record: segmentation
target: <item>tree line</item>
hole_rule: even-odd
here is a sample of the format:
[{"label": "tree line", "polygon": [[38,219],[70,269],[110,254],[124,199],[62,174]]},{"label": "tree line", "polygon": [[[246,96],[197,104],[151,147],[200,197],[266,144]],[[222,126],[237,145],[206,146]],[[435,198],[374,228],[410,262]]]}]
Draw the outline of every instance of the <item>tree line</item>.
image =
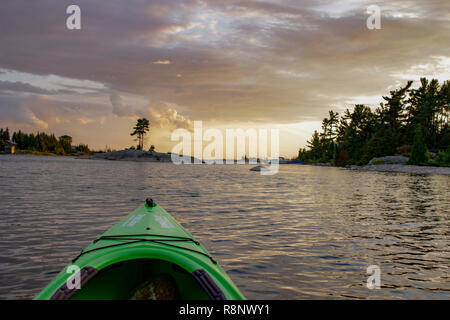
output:
[{"label": "tree line", "polygon": [[56,138],[55,134],[48,134],[41,132],[27,134],[20,130],[11,134],[8,128],[4,129],[0,127],[0,150],[3,150],[6,145],[10,142],[15,143],[17,150],[22,150],[51,153],[62,155],[72,154],[78,152],[89,153],[90,151],[88,145],[84,144],[80,144],[72,148],[72,137],[65,135]]},{"label": "tree line", "polygon": [[[87,153],[93,153],[86,144],[80,144],[76,146],[72,147],[72,137],[65,135],[56,138],[55,134],[48,134],[41,132],[27,134],[20,130],[11,134],[8,127],[7,129],[0,128],[0,152],[4,150],[5,146],[11,142],[15,143],[16,149],[37,152],[53,153],[59,155],[64,155],[73,154],[78,152]],[[144,150],[144,138],[149,130],[150,124],[148,119],[144,118],[139,118],[130,136],[137,136],[138,143],[137,147],[132,146],[130,149]],[[154,153],[155,149],[155,146],[151,144],[149,151]],[[111,152],[110,147],[104,152]]]},{"label": "tree line", "polygon": [[334,111],[329,111],[328,117],[323,119],[321,132],[315,131],[311,139],[307,141],[307,148],[300,148],[298,158],[307,162],[330,162],[336,165],[348,165],[352,164],[363,165],[367,164],[372,158],[398,154],[410,156],[410,164],[429,164],[429,151],[436,153],[438,162],[445,163],[450,163],[450,131],[448,122],[450,109],[450,81],[446,81],[441,85],[436,79],[428,80],[422,77],[420,87],[416,89],[411,89],[413,81],[408,81],[406,85],[390,92],[390,96],[383,96],[384,101],[373,111],[367,106],[360,104],[355,105],[353,110],[346,109],[342,115]]}]

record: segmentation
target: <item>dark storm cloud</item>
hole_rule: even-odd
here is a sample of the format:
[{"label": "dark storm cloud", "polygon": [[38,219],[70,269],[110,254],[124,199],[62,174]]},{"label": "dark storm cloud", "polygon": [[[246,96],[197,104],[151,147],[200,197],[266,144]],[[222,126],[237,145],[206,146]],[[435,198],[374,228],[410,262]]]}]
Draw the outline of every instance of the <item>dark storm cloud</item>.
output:
[{"label": "dark storm cloud", "polygon": [[41,95],[18,95],[14,96],[8,95],[0,95],[0,108],[1,122],[7,124],[20,124],[25,125],[29,128],[40,129],[48,129],[50,123],[56,123],[63,122],[68,123],[75,122],[79,124],[84,124],[97,121],[110,112],[110,106],[98,103],[78,102],[59,100],[49,96]]},{"label": "dark storm cloud", "polygon": [[48,90],[28,84],[29,83],[3,81],[0,80],[0,94],[5,91],[11,91],[25,93],[41,94],[45,95],[68,94],[75,94],[76,91],[64,89],[56,90]]},{"label": "dark storm cloud", "polygon": [[[237,120],[286,123],[305,120],[320,120],[327,110],[351,97],[362,95],[379,95],[387,93],[387,87],[396,83],[397,75],[416,65],[436,62],[437,57],[450,57],[450,35],[448,23],[449,1],[376,1],[382,8],[382,30],[367,30],[366,25],[366,9],[371,1],[218,1],[135,0],[131,1],[76,1],[82,11],[82,30],[70,31],[65,28],[66,9],[73,1],[33,1],[15,0],[0,2],[0,68],[40,75],[53,74],[68,78],[93,81],[103,84],[114,114],[120,116],[138,115],[147,112],[149,108],[160,115],[174,118],[172,111],[183,113],[183,119],[215,119],[223,121]],[[121,101],[120,94],[138,95],[153,102],[142,108]],[[46,94],[44,88],[30,87],[23,83],[0,83],[22,92]],[[90,118],[97,116],[95,110],[91,110]],[[164,61],[171,63],[154,63]]]}]

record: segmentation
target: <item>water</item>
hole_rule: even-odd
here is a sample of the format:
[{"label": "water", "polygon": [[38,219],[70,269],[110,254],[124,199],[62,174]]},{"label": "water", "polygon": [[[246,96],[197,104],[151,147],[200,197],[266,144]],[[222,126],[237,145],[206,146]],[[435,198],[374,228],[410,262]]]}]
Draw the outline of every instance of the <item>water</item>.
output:
[{"label": "water", "polygon": [[[95,238],[142,203],[146,197],[152,197],[203,243],[224,268],[246,297],[252,299],[340,299],[344,298],[367,299],[450,299],[450,177],[351,171],[343,169],[292,165],[283,165],[276,176],[262,176],[257,172],[249,171],[250,166],[176,166],[172,164],[72,159],[74,158],[0,155],[0,299],[31,299],[75,256]],[[381,270],[381,290],[369,290],[366,286],[368,265],[378,265]]]}]

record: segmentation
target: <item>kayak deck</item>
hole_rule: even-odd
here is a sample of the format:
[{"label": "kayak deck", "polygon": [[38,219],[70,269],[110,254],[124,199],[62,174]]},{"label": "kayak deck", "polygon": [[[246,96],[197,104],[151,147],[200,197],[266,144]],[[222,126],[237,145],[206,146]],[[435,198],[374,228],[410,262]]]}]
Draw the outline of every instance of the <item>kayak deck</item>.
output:
[{"label": "kayak deck", "polygon": [[[150,200],[126,217],[95,240],[74,259],[35,299],[95,299],[102,300],[123,299],[202,300],[244,299],[244,297],[225,272],[202,245],[160,206]],[[68,289],[68,279],[73,276],[69,270],[74,265],[80,269],[81,289]]]}]

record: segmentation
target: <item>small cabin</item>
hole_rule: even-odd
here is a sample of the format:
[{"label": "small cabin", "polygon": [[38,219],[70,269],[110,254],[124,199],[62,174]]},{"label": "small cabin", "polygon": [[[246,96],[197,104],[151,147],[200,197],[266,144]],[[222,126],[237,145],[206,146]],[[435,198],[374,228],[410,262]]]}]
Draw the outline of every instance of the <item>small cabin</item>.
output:
[{"label": "small cabin", "polygon": [[8,141],[5,147],[4,148],[5,153],[12,154],[16,153],[15,152],[15,148],[16,144],[13,142]]}]

